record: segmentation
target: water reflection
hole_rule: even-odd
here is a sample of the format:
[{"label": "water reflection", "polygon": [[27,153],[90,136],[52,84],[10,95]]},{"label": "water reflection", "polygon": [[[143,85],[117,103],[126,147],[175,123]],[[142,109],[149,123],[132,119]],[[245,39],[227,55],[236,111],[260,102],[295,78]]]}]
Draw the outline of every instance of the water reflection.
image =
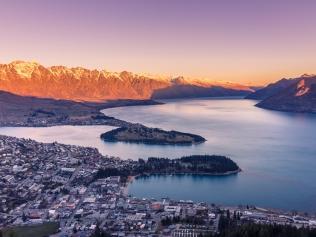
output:
[{"label": "water reflection", "polygon": [[230,156],[244,171],[236,176],[225,177],[179,176],[153,177],[135,180],[130,187],[130,193],[142,197],[157,197],[168,196],[180,199],[188,199],[228,204],[255,204],[270,207],[316,211],[316,204],[315,200],[316,192],[316,115],[287,113],[264,110],[253,106],[257,101],[237,99],[197,99],[195,100],[173,100],[163,105],[116,108],[103,111],[107,115],[133,122],[140,122],[148,126],[193,133],[201,135],[208,140],[203,144],[190,146],[166,146],[120,143],[106,143],[100,140],[100,134],[113,128],[106,126],[63,126],[48,128],[0,128],[0,133],[13,136],[30,138],[44,142],[50,142],[57,141],[63,143],[96,147],[104,154],[135,159],[151,156],[164,157],[179,157],[190,154],[218,154]]}]

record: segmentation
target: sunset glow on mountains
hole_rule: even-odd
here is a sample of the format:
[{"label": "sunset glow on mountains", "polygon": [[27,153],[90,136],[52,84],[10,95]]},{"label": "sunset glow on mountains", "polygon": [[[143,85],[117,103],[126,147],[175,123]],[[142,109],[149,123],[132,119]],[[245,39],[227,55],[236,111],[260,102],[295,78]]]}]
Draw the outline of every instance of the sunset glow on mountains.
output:
[{"label": "sunset glow on mountains", "polygon": [[[161,98],[168,98],[203,97],[207,92],[211,96],[216,96],[228,94],[229,95],[244,95],[253,91],[250,87],[235,83],[206,80],[193,79],[180,77],[172,78],[164,78],[152,76],[140,75],[130,72],[125,71],[121,72],[110,72],[103,70],[91,70],[81,67],[70,68],[63,66],[59,66],[45,67],[37,62],[15,61],[8,64],[0,64],[0,90],[7,91],[18,95],[29,96],[33,96],[45,98],[64,99],[80,101],[100,101],[112,99],[140,99]],[[167,93],[163,91],[168,89]],[[158,98],[156,92],[159,92]]]},{"label": "sunset glow on mountains", "polygon": [[315,73],[316,63],[313,56],[316,51],[316,41],[314,9],[316,2],[307,0],[299,1],[253,1],[249,0],[235,1],[213,1],[199,0],[198,4],[194,1],[167,0],[157,1],[138,0],[134,1],[121,0],[95,1],[70,0],[42,1],[31,0],[22,5],[18,0],[2,2],[0,11],[1,19],[0,25],[1,29],[1,52],[0,63],[6,64],[15,60],[38,61],[45,66],[62,65],[70,67],[80,66],[87,68],[119,72],[127,70],[136,73],[155,74],[173,77],[181,76],[193,78],[207,78],[213,81],[228,81],[249,85],[265,85],[283,78],[296,77],[305,73]]},{"label": "sunset glow on mountains", "polygon": [[316,142],[316,0],[50,0],[0,0],[0,232],[0,237],[147,237],[316,237]]}]

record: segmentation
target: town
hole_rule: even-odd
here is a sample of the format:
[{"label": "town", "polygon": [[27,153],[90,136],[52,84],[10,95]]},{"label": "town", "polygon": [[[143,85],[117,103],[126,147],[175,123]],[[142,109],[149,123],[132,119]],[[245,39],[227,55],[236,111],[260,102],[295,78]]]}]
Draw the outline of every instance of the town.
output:
[{"label": "town", "polygon": [[132,170],[139,170],[140,164],[145,161],[123,160],[116,157],[109,157],[101,155],[97,149],[54,143],[41,143],[28,139],[21,139],[5,136],[0,136],[0,228],[5,233],[17,227],[39,226],[53,223],[56,227],[52,233],[46,233],[45,236],[93,236],[98,231],[113,236],[209,236],[220,232],[220,221],[221,217],[237,219],[241,222],[247,222],[286,225],[298,227],[316,228],[316,216],[264,209],[251,206],[225,207],[207,203],[198,203],[188,200],[172,200],[166,197],[160,200],[133,197],[128,194],[128,185],[138,173],[129,173],[126,178],[121,171]]}]

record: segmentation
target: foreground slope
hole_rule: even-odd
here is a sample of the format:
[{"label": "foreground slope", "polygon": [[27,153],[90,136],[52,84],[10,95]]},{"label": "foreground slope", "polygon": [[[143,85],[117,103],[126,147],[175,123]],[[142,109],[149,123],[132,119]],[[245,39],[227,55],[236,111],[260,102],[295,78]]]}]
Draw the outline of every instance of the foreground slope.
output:
[{"label": "foreground slope", "polygon": [[136,100],[138,101],[124,100],[112,101],[100,103],[84,102],[86,103],[66,100],[59,100],[16,95],[5,91],[0,91],[0,126],[43,126],[66,125],[97,125],[101,124],[106,125],[121,126],[125,126],[129,123],[106,116],[99,111],[102,109],[121,106],[142,105],[156,104],[158,103],[150,100]]},{"label": "foreground slope", "polygon": [[[212,82],[205,80],[184,80],[156,77],[136,74],[124,71],[120,73],[113,73],[102,70],[91,70],[80,67],[70,68],[63,66],[58,66],[46,67],[34,62],[15,61],[8,64],[0,64],[0,90],[7,91],[16,94],[26,96],[46,97],[50,98],[83,101],[102,101],[112,99],[148,99],[153,97],[158,98],[177,98],[231,95],[245,95],[251,93],[252,89],[248,87],[230,83],[216,82]],[[179,90],[179,80],[182,86],[187,86],[186,90]],[[161,90],[167,90],[167,95],[161,94]],[[154,92],[159,91],[158,96]]]}]

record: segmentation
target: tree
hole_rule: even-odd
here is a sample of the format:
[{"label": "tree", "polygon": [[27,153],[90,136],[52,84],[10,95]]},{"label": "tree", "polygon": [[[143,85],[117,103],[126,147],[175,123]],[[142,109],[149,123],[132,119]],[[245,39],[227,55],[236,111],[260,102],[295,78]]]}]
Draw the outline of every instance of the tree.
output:
[{"label": "tree", "polygon": [[269,231],[267,231],[269,230],[265,228],[261,228],[259,232],[259,233],[258,237],[265,237],[270,235]]},{"label": "tree", "polygon": [[236,220],[237,218],[236,211],[234,211],[233,215],[233,219]]},{"label": "tree", "polygon": [[259,224],[248,222],[244,222],[237,225],[237,220],[229,220],[225,215],[221,215],[219,223],[219,234],[215,235],[215,237],[312,237],[316,236],[316,229],[301,228],[299,229],[293,226],[288,226],[273,224]]},{"label": "tree", "polygon": [[226,212],[227,219],[230,219],[230,212],[228,208]]},{"label": "tree", "polygon": [[101,231],[99,225],[100,224],[97,224],[95,230],[94,231],[94,235],[93,233],[92,237],[101,237]]},{"label": "tree", "polygon": [[27,219],[27,218],[24,212],[23,212],[22,216],[22,220],[24,223]]}]

